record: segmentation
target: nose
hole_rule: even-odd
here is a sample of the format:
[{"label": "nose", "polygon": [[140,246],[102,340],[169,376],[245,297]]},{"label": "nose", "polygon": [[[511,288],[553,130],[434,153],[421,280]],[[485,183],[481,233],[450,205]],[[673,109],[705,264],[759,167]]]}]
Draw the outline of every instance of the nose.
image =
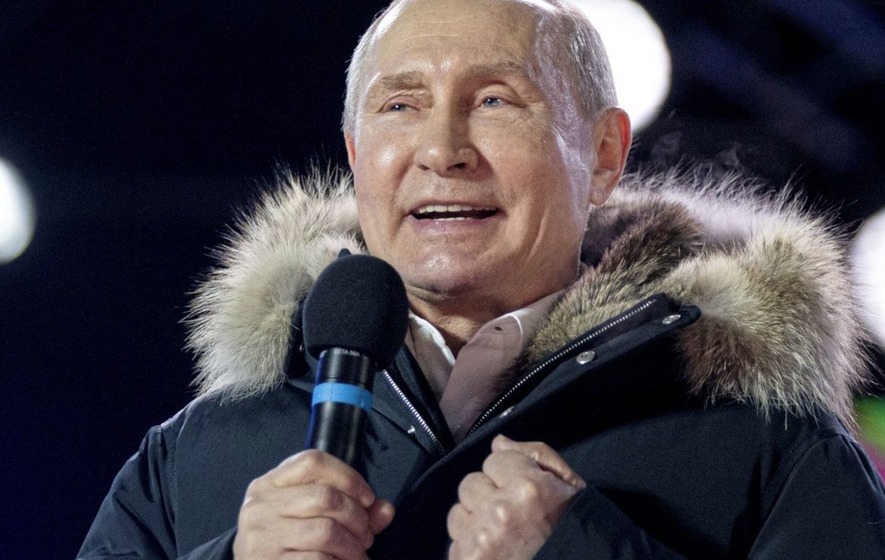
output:
[{"label": "nose", "polygon": [[429,170],[441,176],[455,175],[476,169],[479,161],[479,154],[470,140],[467,120],[467,116],[460,114],[457,109],[451,110],[435,107],[424,123],[414,157],[415,165],[423,170]]}]

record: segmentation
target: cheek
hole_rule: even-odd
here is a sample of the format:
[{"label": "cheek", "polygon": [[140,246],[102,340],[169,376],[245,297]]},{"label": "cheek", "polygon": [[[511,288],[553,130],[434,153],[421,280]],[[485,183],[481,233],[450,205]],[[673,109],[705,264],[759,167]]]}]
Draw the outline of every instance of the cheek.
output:
[{"label": "cheek", "polygon": [[361,132],[358,139],[358,146],[365,147],[363,151],[357,150],[357,168],[366,173],[379,176],[391,174],[397,168],[407,161],[410,151],[408,139],[409,135],[406,130],[391,130],[387,127],[381,126],[366,126]]},{"label": "cheek", "polygon": [[398,161],[404,157],[404,150],[397,147],[395,143],[387,143],[382,145],[381,149],[377,150],[377,153],[373,163],[380,170],[392,167],[396,165]]},{"label": "cheek", "polygon": [[559,173],[554,173],[545,177],[545,187],[536,190],[533,202],[534,210],[544,214],[539,218],[542,222],[539,226],[548,235],[563,244],[573,244],[575,239],[582,239],[588,218],[590,205],[589,200],[590,187],[589,180],[583,174]]},{"label": "cheek", "polygon": [[395,143],[385,142],[381,139],[371,137],[361,141],[363,146],[371,146],[371,149],[359,151],[353,169],[354,181],[358,204],[360,208],[367,208],[373,206],[377,209],[383,208],[383,202],[393,200],[402,175],[404,157],[403,150],[397,148]]},{"label": "cheek", "polygon": [[355,188],[358,213],[358,219],[361,231],[366,244],[370,251],[374,254],[376,246],[383,245],[378,242],[379,233],[382,228],[380,223],[382,216],[380,212],[381,207],[376,196],[358,183]]}]

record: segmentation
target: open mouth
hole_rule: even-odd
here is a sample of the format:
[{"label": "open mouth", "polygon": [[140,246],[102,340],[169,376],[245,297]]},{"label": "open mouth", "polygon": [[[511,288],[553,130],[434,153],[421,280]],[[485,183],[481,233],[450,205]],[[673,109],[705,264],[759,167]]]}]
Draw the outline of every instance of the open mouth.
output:
[{"label": "open mouth", "polygon": [[423,220],[453,220],[484,219],[492,216],[498,213],[498,209],[489,207],[477,207],[458,205],[428,205],[417,209],[412,214],[416,219]]}]

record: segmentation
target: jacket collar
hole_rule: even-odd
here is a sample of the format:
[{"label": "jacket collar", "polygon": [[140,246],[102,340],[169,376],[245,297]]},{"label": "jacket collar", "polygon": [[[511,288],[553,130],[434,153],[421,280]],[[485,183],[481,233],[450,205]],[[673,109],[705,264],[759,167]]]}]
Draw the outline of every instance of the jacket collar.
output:
[{"label": "jacket collar", "polygon": [[[607,203],[591,213],[581,255],[588,268],[578,283],[567,291],[540,326],[522,359],[528,366],[589,329],[659,291],[702,310],[702,318],[680,332],[678,342],[690,386],[715,398],[731,398],[754,403],[764,412],[776,408],[803,414],[822,407],[851,423],[851,391],[863,382],[866,360],[845,260],[842,235],[825,218],[807,213],[795,197],[765,195],[758,187],[734,175],[722,178],[676,173],[652,176],[627,175]],[[364,252],[349,175],[341,171],[299,178],[287,174],[233,230],[226,245],[218,251],[219,264],[198,286],[187,320],[190,330],[188,347],[196,353],[199,391],[239,398],[272,389],[285,379],[284,367],[290,347],[292,318],[315,278],[343,247],[355,252]]]}]

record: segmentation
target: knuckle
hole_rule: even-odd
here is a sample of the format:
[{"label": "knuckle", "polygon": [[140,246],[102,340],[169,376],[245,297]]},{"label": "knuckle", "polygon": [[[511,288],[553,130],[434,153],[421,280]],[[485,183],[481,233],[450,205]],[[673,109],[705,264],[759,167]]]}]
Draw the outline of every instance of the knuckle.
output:
[{"label": "knuckle", "polygon": [[501,452],[494,452],[489,454],[483,462],[482,467],[482,472],[487,473],[493,466]]},{"label": "knuckle", "polygon": [[469,486],[469,482],[472,475],[472,473],[465,476],[460,482],[457,489],[459,497],[464,493]]},{"label": "knuckle", "polygon": [[317,449],[307,449],[295,455],[300,455],[303,461],[309,464],[315,465],[320,463],[323,456],[323,452]]},{"label": "knuckle", "polygon": [[247,487],[246,494],[247,498],[253,498],[263,493],[267,487],[267,483],[264,477],[259,477],[251,481]]},{"label": "knuckle", "polygon": [[541,441],[528,441],[530,442],[523,442],[527,449],[534,453],[541,453],[552,452],[553,450],[550,446],[545,443]]},{"label": "knuckle", "polygon": [[253,498],[247,497],[243,502],[240,509],[238,522],[240,526],[249,527],[255,525],[260,518],[261,502]]},{"label": "knuckle", "polygon": [[483,528],[478,531],[476,535],[476,543],[480,551],[487,551],[492,549],[494,545],[494,539],[492,535],[492,532],[487,529]]},{"label": "knuckle", "polygon": [[327,543],[331,543],[335,541],[337,530],[337,525],[331,518],[321,518],[316,520],[315,525],[315,536],[320,542]]},{"label": "knuckle", "polygon": [[344,498],[340,492],[331,486],[319,485],[316,488],[318,506],[324,510],[329,511],[338,511],[343,509]]},{"label": "knuckle", "polygon": [[289,456],[279,466],[285,469],[294,469],[298,471],[307,471],[319,465],[321,460],[320,452],[315,449],[308,449]]},{"label": "knuckle", "polygon": [[491,505],[491,513],[496,525],[499,526],[507,526],[510,522],[512,518],[512,512],[507,503],[499,500],[495,502]]},{"label": "knuckle", "polygon": [[456,504],[448,511],[446,522],[447,529],[450,535],[454,538],[460,532],[462,513],[463,506]]},{"label": "knuckle", "polygon": [[[334,520],[329,518],[323,518],[318,521],[314,537],[320,548],[330,551],[347,551],[356,552],[362,544],[354,540],[345,529]],[[366,548],[372,543],[365,543]]]},{"label": "knuckle", "polygon": [[516,500],[524,504],[529,503],[536,502],[541,495],[541,489],[539,485],[536,481],[526,478],[520,478],[513,482],[513,489]]},{"label": "knuckle", "polygon": [[315,449],[308,449],[294,455],[287,460],[291,460],[291,464],[303,471],[310,471],[322,465],[322,452]]},{"label": "knuckle", "polygon": [[482,476],[480,474],[475,472],[467,475],[462,479],[458,486],[458,495],[460,500],[465,494],[469,494],[471,490],[476,484],[478,476]]}]

